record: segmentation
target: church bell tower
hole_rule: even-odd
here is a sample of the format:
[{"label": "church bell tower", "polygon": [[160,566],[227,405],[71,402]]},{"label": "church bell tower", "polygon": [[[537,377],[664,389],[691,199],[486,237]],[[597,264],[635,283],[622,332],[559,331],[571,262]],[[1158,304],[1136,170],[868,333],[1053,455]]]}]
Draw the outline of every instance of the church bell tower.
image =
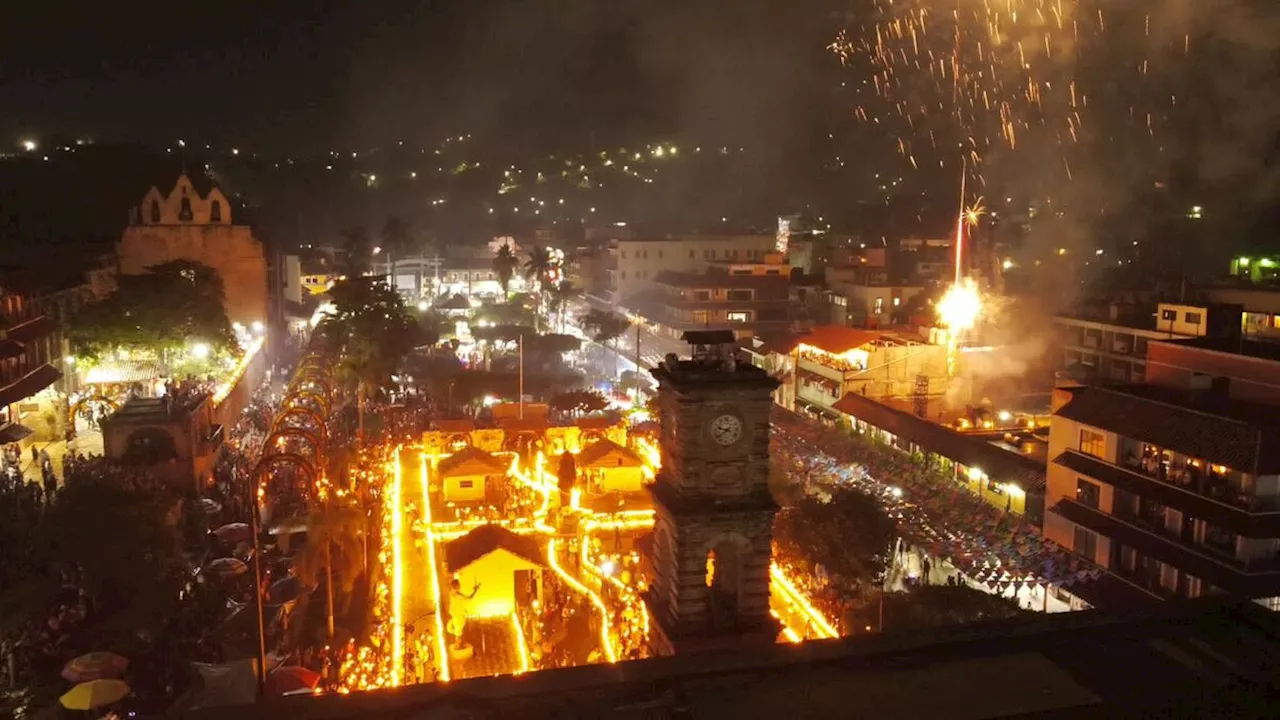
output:
[{"label": "church bell tower", "polygon": [[774,644],[779,628],[769,609],[771,547],[773,518],[778,509],[768,489],[771,394],[779,382],[741,357],[732,331],[685,332],[684,339],[694,347],[692,359],[678,359],[673,353],[652,372],[659,386],[662,467],[650,488],[656,511],[654,534],[647,554],[656,574],[645,597],[652,618],[650,640],[655,654],[664,655]]}]

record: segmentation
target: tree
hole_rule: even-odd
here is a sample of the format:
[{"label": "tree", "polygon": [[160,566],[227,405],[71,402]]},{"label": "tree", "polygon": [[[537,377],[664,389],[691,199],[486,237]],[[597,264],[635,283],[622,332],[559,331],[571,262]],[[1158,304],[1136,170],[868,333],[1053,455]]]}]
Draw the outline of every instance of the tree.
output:
[{"label": "tree", "polygon": [[357,396],[361,441],[363,437],[365,404],[372,395],[387,384],[403,359],[416,346],[419,336],[417,322],[408,312],[400,295],[394,291],[380,278],[349,278],[337,284],[329,291],[335,307],[322,324],[322,332],[340,354],[339,374],[348,386],[354,386]]},{"label": "tree", "polygon": [[588,414],[605,410],[608,406],[608,400],[596,390],[574,390],[555,395],[550,399],[549,404],[552,409],[566,413],[579,413]]},{"label": "tree", "polygon": [[[122,347],[154,353],[168,372],[170,365],[186,357],[203,355],[207,358],[239,354],[240,350],[224,307],[224,283],[215,269],[197,262],[180,260],[149,267],[144,274],[119,276],[117,289],[100,302],[83,307],[70,321],[68,335],[75,355],[92,361]],[[202,343],[208,352],[194,353],[194,349]]]},{"label": "tree", "polygon": [[556,334],[535,335],[527,332],[524,336],[524,350],[526,355],[535,354],[549,354],[558,355],[579,350],[581,346],[580,339],[570,335]]},{"label": "tree", "polygon": [[906,592],[885,593],[883,603],[883,628],[888,631],[912,630],[967,623],[1025,617],[1034,613],[1020,607],[1016,599],[994,595],[963,585],[924,585]]},{"label": "tree", "polygon": [[35,540],[43,547],[53,568],[78,579],[88,595],[95,616],[105,618],[121,635],[150,626],[173,612],[183,578],[183,562],[175,516],[180,500],[168,493],[131,491],[105,481],[69,484],[49,508]]},{"label": "tree", "polygon": [[365,226],[354,226],[342,232],[344,259],[340,265],[341,273],[349,278],[356,278],[364,276],[369,272],[374,245]]},{"label": "tree", "polygon": [[551,297],[550,310],[557,315],[561,333],[564,333],[566,311],[569,301],[579,295],[579,290],[568,280],[561,280],[551,291]]},{"label": "tree", "polygon": [[890,546],[896,535],[896,525],[876,499],[855,489],[840,489],[833,492],[829,501],[808,497],[780,512],[775,519],[774,536],[780,554],[785,558],[812,566],[822,564],[831,576],[861,595],[882,580],[890,555]]},{"label": "tree", "polygon": [[524,264],[525,276],[536,289],[540,288],[553,268],[553,261],[549,250],[544,247],[534,247],[530,252],[528,258]]},{"label": "tree", "polygon": [[494,270],[498,277],[505,299],[509,293],[510,282],[515,273],[516,269],[519,265],[519,261],[509,244],[503,244],[496,252],[492,262]]},{"label": "tree", "polygon": [[[597,309],[591,309],[580,322],[583,329],[590,332],[594,341],[603,345],[615,340],[630,328],[630,322],[626,317]],[[613,375],[617,376],[617,361],[616,356],[617,350],[615,345],[613,364]]]}]

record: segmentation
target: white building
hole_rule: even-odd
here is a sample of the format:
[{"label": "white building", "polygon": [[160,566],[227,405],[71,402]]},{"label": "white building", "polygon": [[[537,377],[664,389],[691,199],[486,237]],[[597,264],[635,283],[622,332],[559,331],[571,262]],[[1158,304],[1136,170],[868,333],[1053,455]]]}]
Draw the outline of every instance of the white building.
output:
[{"label": "white building", "polygon": [[702,272],[710,261],[764,262],[766,256],[775,252],[776,236],[770,235],[697,235],[651,239],[620,239],[610,247],[608,290],[613,301],[623,302],[648,288],[660,272],[694,273]]}]

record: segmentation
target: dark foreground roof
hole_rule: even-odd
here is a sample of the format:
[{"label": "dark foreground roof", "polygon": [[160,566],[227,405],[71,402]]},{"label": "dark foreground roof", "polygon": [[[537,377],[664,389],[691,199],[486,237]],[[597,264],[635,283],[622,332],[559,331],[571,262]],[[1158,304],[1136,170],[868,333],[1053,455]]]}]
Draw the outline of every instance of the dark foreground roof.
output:
[{"label": "dark foreground roof", "polygon": [[873,717],[884,720],[1011,718],[1275,718],[1280,697],[1280,628],[1273,614],[1250,602],[1219,604],[1200,602],[1164,606],[1148,616],[1079,612],[932,631],[775,646],[765,651],[685,656],[539,672],[518,677],[495,677],[342,696],[280,698],[252,706],[190,712],[192,718],[272,719],[285,717],[301,720],[409,718],[824,718]]}]

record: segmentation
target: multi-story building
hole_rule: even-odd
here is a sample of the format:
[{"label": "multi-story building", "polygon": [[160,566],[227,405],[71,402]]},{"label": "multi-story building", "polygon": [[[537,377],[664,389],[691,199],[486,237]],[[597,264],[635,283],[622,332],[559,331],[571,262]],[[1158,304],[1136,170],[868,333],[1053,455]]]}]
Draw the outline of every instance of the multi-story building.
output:
[{"label": "multi-story building", "polygon": [[659,274],[664,272],[695,273],[703,271],[711,261],[722,260],[726,261],[763,262],[766,256],[775,252],[775,235],[692,235],[657,239],[621,238],[610,246],[610,257],[607,269],[609,300],[624,304],[631,298],[648,289]]},{"label": "multi-story building", "polygon": [[1272,281],[1268,284],[1262,284],[1260,280],[1258,284],[1245,283],[1241,284],[1212,286],[1202,290],[1201,295],[1207,300],[1215,303],[1239,305],[1243,307],[1242,331],[1246,336],[1266,340],[1280,340],[1280,287]]},{"label": "multi-story building", "polygon": [[834,325],[854,327],[881,327],[895,324],[895,316],[903,316],[907,305],[912,298],[925,291],[924,285],[919,283],[891,283],[887,270],[856,266],[847,268],[826,268],[826,283],[829,290],[830,322]]},{"label": "multi-story building", "polygon": [[21,294],[0,284],[0,444],[17,443],[25,444],[37,440],[49,441],[57,438],[60,430],[60,403],[55,385],[62,375],[57,321]]},{"label": "multi-story building", "polygon": [[656,291],[651,300],[643,303],[642,312],[657,323],[659,332],[673,339],[679,338],[685,331],[707,329],[731,329],[739,339],[788,331],[792,321],[789,278],[777,275],[736,275],[721,270],[699,273],[661,272],[650,282]]},{"label": "multi-story building", "polygon": [[1059,389],[1051,426],[1044,534],[1157,597],[1195,597],[1220,592],[1270,599],[1272,607],[1280,607],[1280,481],[1280,405],[1264,403],[1280,401],[1280,353],[1258,343],[1200,338],[1149,343],[1146,384]]},{"label": "multi-story building", "polygon": [[1054,318],[1062,349],[1061,371],[1072,377],[1088,381],[1129,382],[1143,382],[1146,376],[1146,357],[1149,343],[1153,341],[1188,338],[1201,336],[1236,337],[1240,331],[1240,307],[1229,305],[1190,305],[1170,303],[1156,303],[1152,305],[1112,305],[1094,312],[1085,310],[1069,315],[1060,315]]}]

